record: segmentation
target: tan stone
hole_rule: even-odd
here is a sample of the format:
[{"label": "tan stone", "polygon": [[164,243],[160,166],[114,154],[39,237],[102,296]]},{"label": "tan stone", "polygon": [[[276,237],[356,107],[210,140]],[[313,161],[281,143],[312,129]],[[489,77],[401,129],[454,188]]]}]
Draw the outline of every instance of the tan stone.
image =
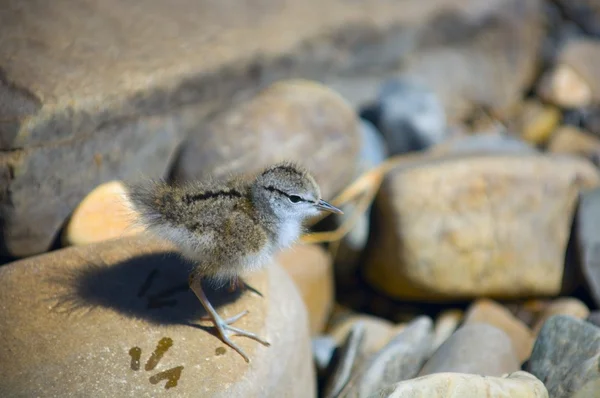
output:
[{"label": "tan stone", "polygon": [[521,109],[516,128],[524,140],[536,145],[541,145],[547,142],[561,119],[561,113],[556,107],[544,105],[538,101],[532,100],[528,100],[523,103]]},{"label": "tan stone", "polygon": [[438,349],[456,330],[462,320],[463,316],[463,312],[460,310],[447,310],[440,314],[436,320],[434,332],[434,338],[432,346],[432,352]]},{"label": "tan stone", "polygon": [[551,72],[547,72],[542,78],[539,93],[542,98],[555,104],[567,108],[574,108],[587,106],[591,103],[593,95],[592,90],[588,82],[577,72],[571,66],[564,64],[558,64]]},{"label": "tan stone", "polygon": [[286,270],[295,283],[306,306],[308,311],[310,329],[313,336],[323,331],[333,307],[334,297],[334,287],[332,261],[331,257],[324,249],[317,245],[305,245],[299,244],[276,255],[276,262]]},{"label": "tan stone", "polygon": [[464,155],[431,160],[425,156],[402,164],[387,175],[376,201],[376,216],[382,229],[370,248],[365,271],[368,281],[378,289],[394,297],[410,299],[444,300],[482,296],[493,298],[559,294],[561,286],[564,252],[568,240],[573,213],[579,191],[597,186],[600,180],[598,171],[589,161],[571,156],[545,155]]},{"label": "tan stone", "polygon": [[[0,268],[0,362],[11,366],[0,366],[0,396],[33,396],[156,397],[161,395],[227,397],[314,397],[316,388],[310,346],[308,318],[299,293],[285,271],[275,264],[246,278],[248,284],[262,293],[263,297],[246,290],[238,296],[206,289],[221,316],[230,317],[245,309],[250,313],[236,322],[235,326],[258,333],[272,344],[268,348],[244,337],[232,337],[251,358],[249,364],[211,333],[196,326],[204,312],[196,297],[187,287],[188,264],[181,262],[170,246],[140,236],[69,248],[15,262]],[[158,345],[158,355],[150,358]]]},{"label": "tan stone", "polygon": [[554,315],[568,315],[578,319],[584,320],[589,316],[590,312],[589,308],[581,300],[571,297],[557,298],[549,304],[539,315],[533,327],[533,331],[537,335],[547,320]]},{"label": "tan stone", "polygon": [[358,161],[360,140],[360,127],[358,115],[339,94],[316,82],[304,80],[285,80],[273,84],[249,100],[233,107],[217,117],[213,122],[190,137],[190,141],[184,148],[173,172],[176,179],[182,181],[199,179],[208,175],[223,177],[233,173],[254,173],[274,162],[289,160],[301,162],[313,175],[320,186],[323,197],[327,199],[351,182]]},{"label": "tan stone", "polygon": [[364,325],[365,337],[362,347],[364,355],[369,355],[378,351],[387,344],[392,335],[393,330],[398,333],[400,330],[394,330],[394,324],[388,320],[367,314],[355,314],[355,315],[341,319],[340,322],[334,324],[328,329],[328,333],[332,336],[339,345],[341,345],[354,325],[361,322]]},{"label": "tan stone", "polygon": [[454,373],[439,373],[401,382],[382,390],[377,396],[388,398],[422,397],[435,398],[548,398],[548,393],[542,382],[529,373],[523,371],[519,371],[500,377],[486,377],[478,375]]},{"label": "tan stone", "polygon": [[554,132],[548,146],[548,151],[555,153],[563,153],[577,155],[592,159],[600,155],[600,139],[573,126],[562,126]]},{"label": "tan stone", "polygon": [[486,323],[496,327],[502,330],[510,337],[517,355],[521,363],[527,360],[531,353],[535,339],[531,330],[521,321],[512,315],[509,310],[494,301],[485,299],[479,299],[470,306],[465,316],[464,324],[477,323]]},{"label": "tan stone", "polygon": [[62,242],[66,245],[81,245],[100,242],[106,240],[138,234],[144,229],[140,226],[135,225],[136,215],[134,211],[127,202],[125,189],[122,181],[113,181],[99,185],[85,198],[74,211],[65,230]]}]

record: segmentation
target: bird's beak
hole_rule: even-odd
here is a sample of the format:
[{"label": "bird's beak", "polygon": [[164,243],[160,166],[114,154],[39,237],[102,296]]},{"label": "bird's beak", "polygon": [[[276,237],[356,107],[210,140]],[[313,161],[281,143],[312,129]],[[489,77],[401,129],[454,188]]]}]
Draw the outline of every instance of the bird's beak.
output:
[{"label": "bird's beak", "polygon": [[343,214],[342,210],[341,210],[326,202],[322,200],[319,200],[315,205],[318,209],[329,212],[339,214]]}]

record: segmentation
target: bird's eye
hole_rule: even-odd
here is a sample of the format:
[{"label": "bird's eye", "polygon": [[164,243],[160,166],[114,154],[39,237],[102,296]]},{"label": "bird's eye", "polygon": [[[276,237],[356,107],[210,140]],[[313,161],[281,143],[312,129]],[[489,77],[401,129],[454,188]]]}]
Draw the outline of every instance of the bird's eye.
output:
[{"label": "bird's eye", "polygon": [[299,196],[295,195],[291,195],[290,194],[289,199],[292,203],[298,203],[303,199]]}]

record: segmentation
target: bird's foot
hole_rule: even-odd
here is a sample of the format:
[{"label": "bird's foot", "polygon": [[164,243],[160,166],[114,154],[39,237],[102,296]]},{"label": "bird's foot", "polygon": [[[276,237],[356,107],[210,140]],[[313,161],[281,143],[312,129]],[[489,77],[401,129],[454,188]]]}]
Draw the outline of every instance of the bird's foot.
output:
[{"label": "bird's foot", "polygon": [[248,357],[241,348],[231,341],[230,337],[235,335],[247,337],[256,341],[268,347],[270,343],[255,334],[230,325],[248,313],[248,311],[243,311],[243,312],[233,317],[227,319],[223,319],[218,315],[211,319],[222,341],[242,356],[246,362],[250,362]]}]

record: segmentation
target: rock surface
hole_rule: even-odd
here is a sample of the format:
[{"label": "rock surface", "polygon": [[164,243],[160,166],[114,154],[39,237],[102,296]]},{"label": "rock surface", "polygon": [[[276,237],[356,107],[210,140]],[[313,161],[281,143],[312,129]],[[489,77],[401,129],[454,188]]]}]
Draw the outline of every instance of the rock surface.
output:
[{"label": "rock surface", "polygon": [[577,235],[579,252],[581,260],[582,273],[589,291],[597,306],[600,306],[600,207],[600,188],[584,193],[581,198],[578,214],[578,228]]},{"label": "rock surface", "polygon": [[0,367],[0,396],[76,396],[151,397],[174,393],[179,396],[201,395],[215,397],[250,396],[282,396],[313,397],[316,389],[310,346],[308,318],[300,296],[287,274],[276,264],[247,278],[248,284],[262,293],[264,298],[245,290],[237,300],[224,292],[207,291],[218,312],[226,318],[247,309],[250,313],[235,323],[237,327],[255,332],[268,340],[272,346],[265,347],[248,338],[232,337],[251,358],[250,365],[208,331],[196,326],[203,313],[201,305],[187,286],[188,265],[180,262],[170,246],[140,236],[71,248],[15,262],[0,269],[0,313],[0,363],[12,365]]},{"label": "rock surface", "polygon": [[598,365],[600,358],[600,329],[588,322],[564,315],[556,315],[547,320],[540,332],[528,364],[528,371],[544,382],[551,397],[562,398],[572,397],[588,383],[600,380],[600,369]]},{"label": "rock surface", "polygon": [[313,336],[319,333],[323,330],[333,307],[334,295],[334,287],[332,263],[331,256],[322,248],[316,245],[308,245],[298,244],[282,252],[275,257],[275,261],[286,270],[297,287],[308,311],[310,329]]},{"label": "rock surface", "polygon": [[473,12],[485,16],[488,7],[449,0],[439,0],[426,4],[407,4],[402,7],[377,1],[350,3],[344,0],[289,2],[254,0],[241,4],[232,1],[178,0],[174,3],[108,0],[104,2],[57,0],[51,6],[10,0],[3,5],[0,21],[0,185],[0,210],[4,245],[0,245],[0,255],[26,256],[46,251],[70,213],[89,192],[100,184],[114,179],[135,178],[141,172],[150,177],[164,176],[184,136],[200,134],[215,113],[275,81],[293,76],[319,80],[329,75],[360,72],[373,67],[389,68],[408,51],[417,51],[424,26],[442,14],[471,16]]},{"label": "rock surface", "polygon": [[[482,2],[478,5],[486,6],[484,13],[473,8],[471,17],[465,18],[459,15],[441,15],[432,26],[437,26],[429,34],[424,36],[422,44],[424,49],[411,56],[404,64],[400,73],[402,77],[414,79],[428,85],[437,93],[443,104],[450,124],[462,119],[468,115],[476,108],[482,106],[503,118],[510,115],[535,77],[539,52],[543,37],[542,1],[538,0],[526,1],[510,0],[506,1]],[[472,24],[477,20],[484,15],[488,23]]]},{"label": "rock surface", "polygon": [[588,105],[592,102],[600,101],[600,79],[596,71],[600,68],[600,43],[592,39],[569,40],[558,56],[557,65],[542,78],[539,93],[541,97],[566,108],[574,108]]},{"label": "rock surface", "polygon": [[377,289],[391,296],[408,299],[447,300],[453,298],[481,296],[513,298],[538,294],[551,295],[560,292],[563,274],[563,261],[578,193],[582,190],[594,188],[600,181],[598,171],[586,160],[568,156],[528,155],[455,155],[431,160],[424,156],[399,165],[387,175],[376,200],[376,221],[380,229],[373,238],[365,271],[368,281]]},{"label": "rock surface", "polygon": [[394,324],[388,320],[367,314],[356,314],[342,319],[332,325],[328,330],[328,334],[336,341],[338,345],[342,344],[355,324],[361,323],[365,333],[364,341],[362,345],[363,353],[366,355],[374,354],[387,344],[392,335]]},{"label": "rock surface", "polygon": [[478,375],[454,373],[442,373],[420,377],[415,379],[404,381],[380,391],[377,396],[387,398],[423,397],[434,398],[548,398],[548,393],[542,382],[527,372],[519,371],[502,377],[486,377]]},{"label": "rock surface", "polygon": [[360,367],[342,391],[341,396],[365,398],[372,397],[378,390],[387,385],[411,378],[416,375],[429,354],[432,341],[432,322],[430,318],[424,316],[416,319],[405,327],[405,329],[396,336],[377,353]]},{"label": "rock surface", "polygon": [[233,173],[255,173],[269,164],[284,160],[299,161],[309,169],[320,186],[324,198],[329,199],[353,179],[358,158],[360,141],[360,121],[353,109],[336,93],[316,82],[301,80],[287,80],[273,84],[246,102],[239,104],[220,115],[207,126],[201,129],[191,137],[174,169],[174,179],[182,181],[199,179],[209,175],[223,177]]},{"label": "rock surface", "polygon": [[493,326],[483,323],[474,323],[462,326],[442,344],[425,364],[419,373],[420,376],[436,373],[450,372],[478,374],[485,376],[498,376],[520,370],[519,362],[509,336],[501,330]]},{"label": "rock surface", "polygon": [[485,323],[494,326],[503,331],[510,337],[515,351],[519,359],[520,363],[522,363],[529,358],[534,342],[534,336],[529,327],[511,314],[509,310],[494,301],[485,299],[479,299],[470,306],[465,316],[464,324],[481,323]]},{"label": "rock surface", "polygon": [[439,315],[436,320],[434,332],[434,337],[431,349],[432,349],[432,353],[440,347],[456,330],[463,319],[463,312],[460,310],[447,310]]},{"label": "rock surface", "polygon": [[597,163],[600,158],[600,139],[577,128],[572,126],[562,126],[554,132],[548,146],[548,151],[554,153],[566,153],[585,157]]},{"label": "rock surface", "polygon": [[63,245],[83,245],[137,234],[143,231],[142,227],[135,225],[136,214],[127,201],[125,187],[121,181],[112,181],[100,185],[87,195],[77,207],[70,218],[63,237]]},{"label": "rock surface", "polygon": [[554,300],[543,309],[538,316],[533,327],[534,333],[538,334],[546,321],[553,316],[558,315],[567,315],[577,319],[586,319],[590,313],[589,309],[581,300],[571,297],[566,297],[560,298]]},{"label": "rock surface", "polygon": [[526,141],[536,145],[541,145],[547,142],[560,121],[561,117],[560,111],[555,107],[544,105],[538,101],[534,100],[527,100],[522,104],[516,125],[515,130],[519,132],[521,137]]}]

